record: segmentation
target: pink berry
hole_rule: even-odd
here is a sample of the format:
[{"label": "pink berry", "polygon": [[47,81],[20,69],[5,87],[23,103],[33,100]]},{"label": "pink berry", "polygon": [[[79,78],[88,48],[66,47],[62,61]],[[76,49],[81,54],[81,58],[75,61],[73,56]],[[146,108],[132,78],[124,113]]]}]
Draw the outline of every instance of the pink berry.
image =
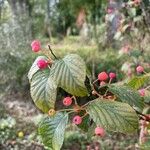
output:
[{"label": "pink berry", "polygon": [[145,69],[141,66],[138,66],[136,69],[137,73],[142,73],[144,70]]},{"label": "pink berry", "polygon": [[145,96],[145,89],[141,89],[140,88],[139,93],[142,97]]},{"label": "pink berry", "polygon": [[35,40],[31,43],[32,51],[36,52],[40,51],[41,47],[40,41],[36,40]]},{"label": "pink berry", "polygon": [[82,118],[81,117],[77,115],[77,117],[76,115],[73,119],[73,123],[77,125],[81,124],[82,120]]},{"label": "pink berry", "polygon": [[109,14],[113,13],[114,10],[112,8],[108,8],[107,11],[108,15]]},{"label": "pink berry", "polygon": [[128,45],[124,45],[126,46],[123,46],[121,50],[122,50],[123,53],[127,54],[130,50],[130,46]]},{"label": "pink berry", "polygon": [[66,106],[70,106],[72,104],[72,100],[71,97],[67,97],[63,99],[63,104]]},{"label": "pink berry", "polygon": [[47,68],[48,64],[49,63],[45,60],[43,59],[39,59],[41,60],[38,60],[37,65],[39,68],[39,69],[43,69]]},{"label": "pink berry", "polygon": [[101,81],[100,84],[100,86],[104,86],[106,83],[107,82]]},{"label": "pink berry", "polygon": [[116,78],[116,74],[112,72],[110,73],[109,74],[110,79],[112,79]]},{"label": "pink berry", "polygon": [[103,137],[105,136],[105,130],[101,127],[96,127],[95,130],[95,135]]},{"label": "pink berry", "polygon": [[107,80],[108,78],[108,76],[106,72],[101,72],[100,74],[99,72],[98,79],[98,80],[103,81]]}]

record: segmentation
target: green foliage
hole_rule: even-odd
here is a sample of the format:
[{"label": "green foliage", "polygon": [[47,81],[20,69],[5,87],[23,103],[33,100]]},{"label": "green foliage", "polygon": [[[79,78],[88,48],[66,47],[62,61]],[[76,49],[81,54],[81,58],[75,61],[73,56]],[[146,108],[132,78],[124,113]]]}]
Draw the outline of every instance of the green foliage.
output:
[{"label": "green foliage", "polygon": [[68,55],[61,60],[56,61],[52,67],[51,70],[51,75],[53,79],[59,87],[63,88],[65,90],[69,93],[76,96],[86,96],[87,94],[87,90],[84,83],[85,82],[86,74],[86,67],[84,62],[79,56],[74,54],[69,54],[71,55]]},{"label": "green foliage", "polygon": [[140,97],[139,93],[131,88],[130,88],[126,86],[110,85],[109,87],[109,91],[116,95],[121,101],[129,104],[129,105],[142,112],[142,111],[144,107],[144,102],[142,98]]},{"label": "green foliage", "polygon": [[[67,95],[77,96],[76,98],[77,100],[71,105],[74,105],[72,109],[63,109],[63,106],[61,110],[67,113],[60,113],[56,108],[56,114],[50,117],[46,116],[39,126],[39,132],[42,138],[44,145],[53,150],[59,150],[63,144],[65,128],[68,122],[68,114],[74,113],[79,115],[83,117],[83,121],[78,127],[84,131],[89,132],[92,136],[93,127],[98,126],[102,127],[109,131],[119,132],[124,133],[132,133],[138,130],[138,117],[134,109],[137,111],[143,111],[144,103],[138,92],[132,88],[128,86],[120,85],[109,85],[105,95],[100,96],[99,98],[95,99],[95,97],[86,91],[92,92],[89,89],[93,88],[91,83],[85,86],[85,81],[87,77],[86,68],[85,62],[82,59],[82,58],[75,54],[69,54],[63,58],[54,60],[52,64],[48,68],[44,69],[39,69],[36,65],[38,60],[45,57],[38,57],[33,64],[28,74],[28,76],[31,86],[31,95],[35,103],[42,111],[47,113],[50,108],[54,108],[58,102],[57,98],[58,94],[58,88],[63,88]],[[106,99],[108,90],[109,94],[113,94],[113,96],[118,98],[123,102],[118,102],[111,99]],[[85,105],[81,102],[85,100]],[[78,103],[82,104],[80,107]]]},{"label": "green foliage", "polygon": [[138,118],[134,110],[127,104],[119,102],[111,101],[104,100],[99,98],[91,102],[86,108],[86,109],[90,116],[97,125],[106,129],[107,130],[111,131],[115,131],[124,133],[135,132],[138,128]]},{"label": "green foliage", "polygon": [[32,78],[30,92],[31,92],[31,96],[35,103],[37,107],[43,111],[44,112],[48,112],[49,109],[54,107],[54,105],[56,98],[57,90],[56,90],[57,88],[55,83],[49,75],[50,74],[50,70],[48,69],[44,69],[46,70],[40,70],[34,74]]},{"label": "green foliage", "polygon": [[14,129],[16,125],[16,120],[15,119],[11,117],[6,117],[8,118],[1,118],[0,121],[0,145],[5,143],[5,141],[11,139],[15,137],[15,130]]},{"label": "green foliage", "polygon": [[142,87],[145,83],[149,81],[150,76],[148,75],[144,75],[142,76],[136,76],[129,80],[127,84],[127,86],[128,86],[134,89],[138,89]]},{"label": "green foliage", "polygon": [[51,117],[45,117],[42,121],[39,126],[39,134],[41,135],[44,145],[51,149],[52,150],[59,150],[61,147],[63,143],[64,137],[65,128],[67,124],[68,120],[68,114],[58,113],[55,116]]}]

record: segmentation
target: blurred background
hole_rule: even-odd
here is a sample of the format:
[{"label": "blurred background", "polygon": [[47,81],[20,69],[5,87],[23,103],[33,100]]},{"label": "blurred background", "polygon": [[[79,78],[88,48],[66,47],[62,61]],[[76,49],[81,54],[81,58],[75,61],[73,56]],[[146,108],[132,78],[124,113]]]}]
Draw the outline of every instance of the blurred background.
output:
[{"label": "blurred background", "polygon": [[[43,48],[48,48],[47,45],[50,44],[56,56],[62,57],[68,53],[78,53],[86,62],[94,80],[100,71],[114,72],[117,73],[117,81],[123,81],[133,76],[135,72],[135,67],[140,64],[146,68],[146,71],[150,71],[150,0],[0,0],[0,150],[45,150],[37,133],[37,126],[42,116],[42,114],[33,103],[30,96],[29,85],[27,74],[33,61],[38,56],[32,52],[30,44],[35,39],[40,40]],[[132,150],[136,149],[136,143],[138,143],[138,135],[125,135],[117,133],[107,133],[106,137],[102,139],[92,138],[82,132],[74,127],[69,127],[65,137],[65,141],[62,150]]]}]

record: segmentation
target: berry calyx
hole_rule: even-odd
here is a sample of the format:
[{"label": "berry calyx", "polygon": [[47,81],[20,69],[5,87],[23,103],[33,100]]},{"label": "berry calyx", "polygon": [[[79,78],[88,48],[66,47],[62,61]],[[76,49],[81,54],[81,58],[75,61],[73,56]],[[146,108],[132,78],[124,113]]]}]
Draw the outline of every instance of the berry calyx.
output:
[{"label": "berry calyx", "polygon": [[40,41],[36,40],[34,40],[31,44],[32,50],[33,52],[37,52],[40,51],[41,47],[41,45]]},{"label": "berry calyx", "polygon": [[44,69],[48,67],[48,62],[46,60],[42,59],[40,59],[39,61],[38,59],[37,65],[39,68],[40,69]]},{"label": "berry calyx", "polygon": [[108,74],[105,72],[101,72],[100,74],[99,72],[98,79],[98,80],[103,81],[107,80],[108,78]]},{"label": "berry calyx", "polygon": [[110,73],[109,74],[110,79],[112,79],[116,78],[116,74],[112,72]]},{"label": "berry calyx", "polygon": [[104,86],[106,83],[107,82],[101,81],[100,84],[100,86]]},{"label": "berry calyx", "polygon": [[136,70],[138,74],[139,73],[140,73],[144,72],[144,68],[141,66],[137,66]]},{"label": "berry calyx", "polygon": [[63,104],[66,106],[70,106],[72,103],[72,98],[71,97],[67,97],[63,99]]},{"label": "berry calyx", "polygon": [[101,127],[96,127],[95,130],[95,135],[103,137],[105,136],[105,130]]},{"label": "berry calyx", "polygon": [[77,115],[77,117],[76,115],[73,119],[73,123],[77,125],[81,124],[82,122],[82,117],[81,117]]},{"label": "berry calyx", "polygon": [[145,96],[145,89],[141,89],[140,88],[139,93],[142,97]]},{"label": "berry calyx", "polygon": [[48,111],[48,115],[51,116],[55,115],[56,113],[57,112],[53,109],[51,109]]}]

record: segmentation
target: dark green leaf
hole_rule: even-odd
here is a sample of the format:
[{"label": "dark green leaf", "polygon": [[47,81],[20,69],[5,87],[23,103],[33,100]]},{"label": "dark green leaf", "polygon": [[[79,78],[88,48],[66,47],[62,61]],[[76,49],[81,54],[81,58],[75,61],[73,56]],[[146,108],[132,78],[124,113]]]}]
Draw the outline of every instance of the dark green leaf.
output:
[{"label": "dark green leaf", "polygon": [[71,55],[68,55],[64,58],[61,60],[56,61],[52,67],[52,69],[51,74],[55,81],[58,85],[58,86],[62,88],[69,93],[76,96],[86,96],[87,94],[87,90],[84,83],[86,78],[86,67],[84,62],[79,56],[74,54],[69,54]]},{"label": "dark green leaf", "polygon": [[49,76],[50,72],[50,70],[48,69],[43,69],[45,70],[40,70],[34,74],[34,76],[32,78],[30,90],[31,96],[34,101],[34,102],[38,108],[42,110],[44,112],[48,112],[49,109],[54,107],[54,105],[56,98],[57,91],[57,87],[55,83],[51,77]]},{"label": "dark green leaf", "polygon": [[143,100],[137,91],[126,86],[120,86],[116,85],[118,86],[111,85],[110,87],[109,85],[109,91],[113,93],[115,95],[122,101],[129,104],[129,105],[133,107],[139,111],[142,111],[144,107],[144,103]]},{"label": "dark green leaf", "polygon": [[125,103],[120,102],[97,99],[93,101],[86,107],[86,109],[90,116],[96,124],[97,125],[106,129],[106,130],[115,131],[123,133],[130,133],[136,131],[138,128],[138,117],[134,110],[133,110],[131,106]]},{"label": "dark green leaf", "polygon": [[42,122],[40,123],[39,128],[38,130],[40,135],[42,138],[44,145],[49,148],[53,150],[60,150],[61,147],[63,143],[65,130],[66,126],[68,122],[68,114],[61,113],[57,113],[56,115],[52,117],[48,117],[44,118]]}]

